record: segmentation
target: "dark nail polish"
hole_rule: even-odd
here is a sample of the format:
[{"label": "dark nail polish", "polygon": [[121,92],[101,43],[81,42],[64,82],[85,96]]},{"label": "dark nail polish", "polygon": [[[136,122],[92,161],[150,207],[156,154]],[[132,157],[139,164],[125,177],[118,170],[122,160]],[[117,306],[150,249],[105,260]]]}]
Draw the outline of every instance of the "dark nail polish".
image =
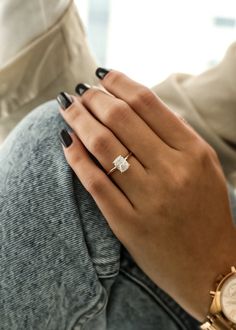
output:
[{"label": "dark nail polish", "polygon": [[63,110],[67,109],[72,103],[73,101],[69,94],[65,93],[66,92],[62,92],[57,96],[57,100],[60,106]]},{"label": "dark nail polish", "polygon": [[61,142],[66,148],[70,146],[71,145],[73,141],[70,135],[67,131],[66,129],[63,129],[60,133],[59,137]]},{"label": "dark nail polish", "polygon": [[75,89],[75,92],[79,95],[81,96],[91,87],[87,84],[85,84],[81,83],[77,85]]},{"label": "dark nail polish", "polygon": [[107,74],[107,72],[108,74],[110,70],[108,70],[104,68],[99,67],[99,69],[98,67],[95,73],[96,75],[99,79],[103,79]]}]

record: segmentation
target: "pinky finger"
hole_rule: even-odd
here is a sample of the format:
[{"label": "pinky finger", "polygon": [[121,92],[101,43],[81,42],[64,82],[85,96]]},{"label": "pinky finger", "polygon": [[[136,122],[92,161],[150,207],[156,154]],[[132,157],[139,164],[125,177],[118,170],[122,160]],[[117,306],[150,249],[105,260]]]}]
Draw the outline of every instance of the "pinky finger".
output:
[{"label": "pinky finger", "polygon": [[[127,232],[128,221],[127,220],[132,213],[133,207],[129,200],[126,197],[109,178],[94,162],[90,157],[86,149],[75,133],[69,133],[65,130],[63,130],[60,135],[61,143],[64,139],[63,147],[64,153],[67,161],[87,191],[91,194],[97,205],[108,222],[115,235],[122,240],[122,231]],[[66,145],[65,140],[69,142]],[[68,147],[64,146],[70,144]]]}]

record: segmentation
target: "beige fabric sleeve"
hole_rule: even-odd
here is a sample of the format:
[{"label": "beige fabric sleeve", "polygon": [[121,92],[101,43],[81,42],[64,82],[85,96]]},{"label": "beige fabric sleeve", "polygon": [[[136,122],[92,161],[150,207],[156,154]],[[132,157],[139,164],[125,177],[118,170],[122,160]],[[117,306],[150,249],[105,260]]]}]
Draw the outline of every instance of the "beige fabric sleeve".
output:
[{"label": "beige fabric sleeve", "polygon": [[2,67],[20,51],[37,37],[46,32],[63,14],[72,0],[0,0],[0,41],[1,45],[0,60],[0,67]]},{"label": "beige fabric sleeve", "polygon": [[169,106],[171,110],[175,111],[185,118],[196,130],[204,139],[214,147],[218,154],[224,169],[224,171],[229,180],[236,184],[236,43],[233,43],[228,49],[224,58],[217,66],[197,76],[182,74],[174,74],[169,77],[163,82],[153,87],[154,92]]},{"label": "beige fabric sleeve", "polygon": [[97,85],[98,81],[95,75],[95,71],[97,67],[96,61],[89,47],[81,19],[78,14],[77,8],[72,1],[70,5],[66,10],[61,18],[47,31],[31,42],[19,52],[16,55],[7,65],[0,69],[0,146],[20,120],[24,118],[30,111],[39,105],[51,99],[55,99],[59,92],[65,91],[74,95],[74,89],[78,82],[84,82],[93,85]]}]

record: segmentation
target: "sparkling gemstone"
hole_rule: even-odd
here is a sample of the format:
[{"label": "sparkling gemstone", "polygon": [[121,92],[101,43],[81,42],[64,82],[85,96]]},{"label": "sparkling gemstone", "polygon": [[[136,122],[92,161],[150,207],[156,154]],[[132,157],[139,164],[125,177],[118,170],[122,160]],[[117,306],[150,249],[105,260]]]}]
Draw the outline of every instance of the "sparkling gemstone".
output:
[{"label": "sparkling gemstone", "polygon": [[118,156],[113,162],[114,166],[121,172],[122,172],[126,171],[129,167],[130,165],[124,157],[120,156]]}]

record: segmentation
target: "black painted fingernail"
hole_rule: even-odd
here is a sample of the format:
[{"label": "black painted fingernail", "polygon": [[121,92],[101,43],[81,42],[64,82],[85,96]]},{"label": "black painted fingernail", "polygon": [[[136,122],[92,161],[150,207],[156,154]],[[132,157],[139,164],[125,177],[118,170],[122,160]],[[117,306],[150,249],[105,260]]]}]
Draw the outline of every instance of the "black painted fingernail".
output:
[{"label": "black painted fingernail", "polygon": [[66,148],[70,146],[71,145],[73,141],[70,135],[66,129],[63,129],[60,133],[59,137],[61,142]]},{"label": "black painted fingernail", "polygon": [[87,84],[85,84],[81,83],[77,85],[75,89],[75,92],[79,95],[81,96],[91,87]]},{"label": "black painted fingernail", "polygon": [[57,100],[60,106],[63,110],[67,109],[73,102],[73,101],[70,95],[64,92],[62,92],[57,96]]},{"label": "black painted fingernail", "polygon": [[103,79],[109,72],[111,70],[108,70],[104,68],[98,67],[96,70],[95,75],[96,73],[96,75],[99,79]]}]

